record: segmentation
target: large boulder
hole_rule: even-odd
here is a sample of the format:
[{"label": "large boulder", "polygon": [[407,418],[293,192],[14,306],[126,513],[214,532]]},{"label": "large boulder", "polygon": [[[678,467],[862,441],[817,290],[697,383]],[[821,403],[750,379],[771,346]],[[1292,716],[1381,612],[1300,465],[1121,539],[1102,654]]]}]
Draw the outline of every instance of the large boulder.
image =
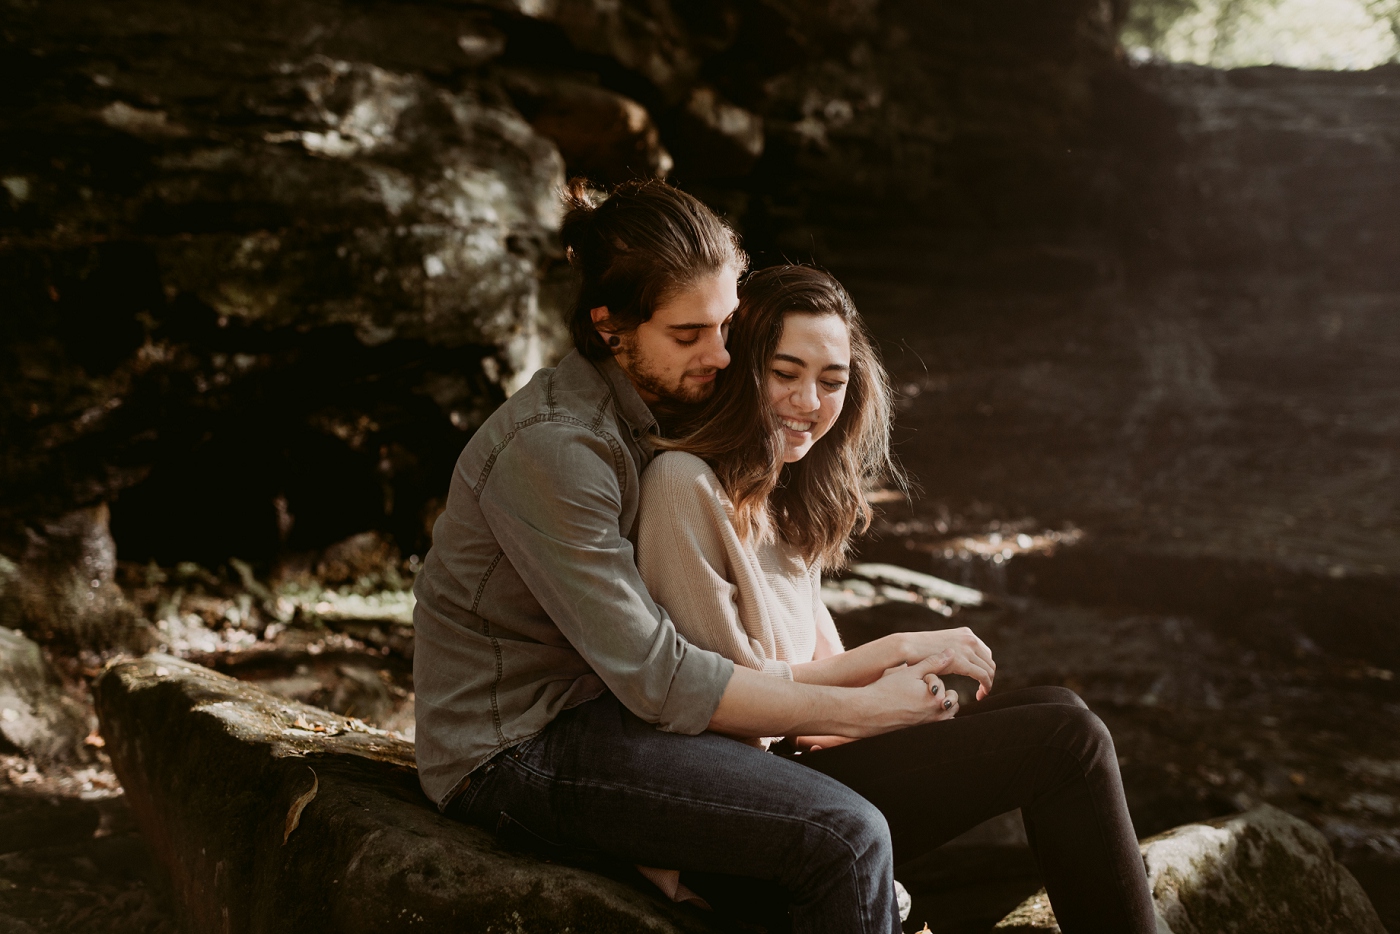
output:
[{"label": "large boulder", "polygon": [[[1268,804],[1243,813],[1202,823],[1184,825],[1143,841],[1141,848],[1157,912],[1159,933],[1178,934],[1309,934],[1323,930],[1335,934],[1382,934],[1386,931],[1368,897],[1345,867],[1338,863],[1322,834],[1310,825]],[[1043,890],[1027,900],[995,927],[998,932],[1060,931]]]},{"label": "large boulder", "polygon": [[411,744],[330,712],[280,698],[240,681],[170,657],[153,655],[112,664],[96,683],[95,692],[104,738],[138,825],[171,878],[177,902],[190,932],[224,932],[545,931],[670,934],[716,930],[697,916],[614,879],[504,851],[484,832],[440,816],[419,790]]}]

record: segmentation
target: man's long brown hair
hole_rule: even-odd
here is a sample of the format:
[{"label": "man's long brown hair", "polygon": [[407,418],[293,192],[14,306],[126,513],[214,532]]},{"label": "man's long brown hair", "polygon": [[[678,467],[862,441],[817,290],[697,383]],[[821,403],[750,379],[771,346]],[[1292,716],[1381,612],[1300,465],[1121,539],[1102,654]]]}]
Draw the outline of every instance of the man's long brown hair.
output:
[{"label": "man's long brown hair", "polygon": [[704,276],[728,268],[737,278],[749,265],[735,232],[697,198],[658,179],[631,180],[617,185],[601,204],[595,204],[585,179],[575,178],[567,185],[565,196],[568,207],[560,233],[569,261],[580,273],[580,286],[570,318],[570,333],[579,352],[591,360],[604,360],[614,353],[601,338],[590,314],[594,307],[607,306],[610,330],[628,333],[650,318],[658,305]]},{"label": "man's long brown hair", "polygon": [[[734,506],[739,534],[750,539],[775,532],[812,562],[829,569],[844,565],[852,537],[868,528],[873,514],[863,493],[883,479],[904,486],[903,474],[890,456],[892,397],[884,367],[847,291],[829,273],[813,267],[790,265],[763,269],[748,276],[739,289],[739,305],[728,340],[731,363],[720,375],[713,397],[684,424],[679,437],[662,442],[662,447],[690,452],[709,462]],[[797,463],[785,464],[781,426],[769,400],[769,374],[788,314],[836,315],[848,326],[852,356],[843,409],[830,429]]]}]

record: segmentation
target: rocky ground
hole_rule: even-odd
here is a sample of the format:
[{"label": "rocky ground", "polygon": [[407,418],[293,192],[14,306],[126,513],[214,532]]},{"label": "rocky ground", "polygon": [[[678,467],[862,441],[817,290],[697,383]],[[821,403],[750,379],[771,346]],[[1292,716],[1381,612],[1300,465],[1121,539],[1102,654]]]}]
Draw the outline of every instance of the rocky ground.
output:
[{"label": "rocky ground", "polygon": [[[1370,894],[1391,929],[1397,928],[1396,879],[1400,877],[1400,732],[1400,688],[1390,670],[1322,652],[1305,642],[1268,647],[1197,616],[1060,602],[1003,591],[983,607],[962,609],[952,621],[971,625],[998,653],[1000,688],[1059,683],[1079,691],[1114,731],[1135,823],[1143,836],[1180,824],[1270,802],[1316,825]],[[405,592],[414,566],[376,536],[365,535],[283,567],[281,573],[263,581],[239,569],[121,565],[115,579],[138,617],[154,623],[154,647],[411,738],[412,712],[410,596]],[[77,753],[49,761],[13,752],[5,758],[6,784],[0,795],[0,913],[37,931],[70,930],[77,922],[94,931],[173,930],[167,893],[127,809],[96,734],[86,687],[99,670],[100,657],[47,654],[65,699],[84,708]],[[984,931],[1040,885],[1014,821],[991,826],[899,871],[916,898],[914,920],[942,932]],[[1083,536],[1006,525],[996,532],[949,516],[942,539],[956,556],[934,558],[928,534],[910,534],[911,521],[888,503],[879,536],[866,545],[864,558],[896,561],[978,583],[1031,560],[1049,568]],[[947,626],[950,618],[889,588],[850,583],[839,625],[853,643],[887,630]]]}]

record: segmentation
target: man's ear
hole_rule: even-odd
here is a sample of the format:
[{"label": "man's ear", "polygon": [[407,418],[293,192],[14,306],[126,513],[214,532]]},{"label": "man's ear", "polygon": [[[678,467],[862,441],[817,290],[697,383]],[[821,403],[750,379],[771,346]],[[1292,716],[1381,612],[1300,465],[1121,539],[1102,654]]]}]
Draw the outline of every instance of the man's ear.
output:
[{"label": "man's ear", "polygon": [[590,314],[593,325],[604,342],[608,342],[609,337],[614,336],[615,332],[610,327],[611,321],[608,306],[599,306],[591,309]]}]

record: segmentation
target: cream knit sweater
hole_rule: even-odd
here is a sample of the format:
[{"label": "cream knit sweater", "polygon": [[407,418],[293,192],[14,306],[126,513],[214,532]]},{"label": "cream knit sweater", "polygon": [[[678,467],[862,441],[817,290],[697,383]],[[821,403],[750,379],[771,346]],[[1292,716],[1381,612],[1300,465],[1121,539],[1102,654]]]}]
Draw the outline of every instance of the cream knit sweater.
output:
[{"label": "cream knit sweater", "polygon": [[834,624],[820,597],[820,566],[805,559],[775,535],[776,541],[744,542],[735,528],[733,507],[712,469],[696,455],[673,451],[660,454],[643,473],[641,488],[637,548],[638,567],[653,599],[666,609],[678,631],[692,644],[718,653],[745,667],[792,679],[791,665],[811,661],[821,640],[823,656],[842,651]]},{"label": "cream knit sweater", "polygon": [[[791,680],[791,665],[813,660],[819,646],[823,656],[843,651],[832,619],[820,597],[820,566],[808,563],[782,540],[747,543],[736,533],[732,503],[711,468],[696,455],[675,451],[659,454],[642,474],[637,541],[638,568],[652,598],[666,610],[680,634],[693,644],[722,655],[738,664]],[[679,871],[640,866],[636,867],[673,900],[707,904],[681,883]],[[765,749],[772,739],[754,739],[749,743]]]}]

